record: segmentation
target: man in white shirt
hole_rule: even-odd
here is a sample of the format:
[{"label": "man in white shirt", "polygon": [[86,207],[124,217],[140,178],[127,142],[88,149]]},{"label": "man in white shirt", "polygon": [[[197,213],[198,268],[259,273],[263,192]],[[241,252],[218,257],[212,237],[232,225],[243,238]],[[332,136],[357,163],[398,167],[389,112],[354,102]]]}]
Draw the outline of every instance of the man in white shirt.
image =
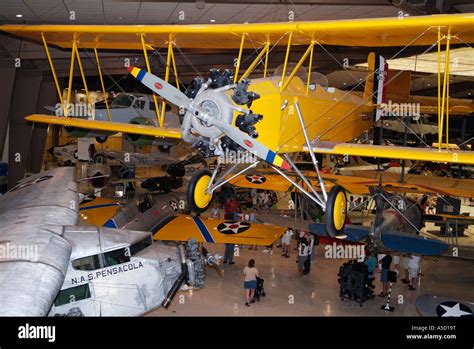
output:
[{"label": "man in white shirt", "polygon": [[410,280],[410,285],[408,286],[409,290],[413,290],[417,289],[415,287],[418,275],[420,264],[421,257],[416,255],[412,255],[408,263],[408,268]]},{"label": "man in white shirt", "polygon": [[289,227],[285,232],[282,237],[281,242],[282,240],[282,256],[286,258],[289,258],[290,251],[290,247],[292,236],[294,235],[293,230]]},{"label": "man in white shirt", "polygon": [[400,259],[399,255],[395,255],[393,256],[394,270],[397,274],[397,279],[399,275],[399,265]]}]

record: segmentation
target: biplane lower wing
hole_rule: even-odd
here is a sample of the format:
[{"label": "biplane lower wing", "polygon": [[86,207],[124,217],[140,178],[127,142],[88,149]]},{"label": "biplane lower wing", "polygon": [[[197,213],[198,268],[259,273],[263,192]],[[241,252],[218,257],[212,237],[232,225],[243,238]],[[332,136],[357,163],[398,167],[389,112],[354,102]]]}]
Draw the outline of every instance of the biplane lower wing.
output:
[{"label": "biplane lower wing", "polygon": [[[418,175],[408,175],[403,183],[400,183],[399,178],[392,173],[369,171],[354,171],[355,176],[338,175],[330,174],[321,174],[323,180],[327,191],[331,189],[333,185],[341,185],[348,193],[358,195],[370,195],[369,187],[379,185],[379,178],[382,177],[382,187],[385,191],[392,192],[404,192],[430,194],[436,194],[444,196],[450,196],[472,198],[474,197],[474,187],[471,180],[462,179],[430,177]],[[291,192],[297,189],[279,174],[266,174],[260,173],[251,175],[239,175],[228,182],[234,186],[284,192]],[[319,184],[317,180],[307,176],[314,189],[320,191]],[[306,188],[305,184],[297,176],[288,176],[294,181]]]},{"label": "biplane lower wing", "polygon": [[[426,161],[433,162],[454,163],[474,165],[474,153],[469,151],[451,150],[441,149],[443,150],[424,148],[400,147],[364,144],[338,143],[321,142],[312,144],[312,151],[316,153],[345,155],[354,156],[379,157],[406,160]],[[308,147],[304,147],[303,151],[309,151]]]},{"label": "biplane lower wing", "polygon": [[[381,237],[384,249],[388,250],[392,250],[400,252],[434,256],[443,254],[448,250],[449,246],[448,244],[440,240],[432,239],[422,236],[409,233],[392,230],[381,233],[383,237]],[[360,242],[367,238],[371,229],[368,227],[357,225],[346,225],[344,231],[344,236],[340,238],[352,242]],[[312,223],[308,226],[312,233],[322,237],[327,238],[328,236],[324,223]]]},{"label": "biplane lower wing", "polygon": [[179,215],[153,230],[153,240],[186,241],[193,238],[200,242],[214,243],[223,244],[227,243],[232,244],[240,244],[268,246],[281,237],[281,236],[287,228],[261,224],[254,224],[245,222],[206,218],[197,216],[183,216]]},{"label": "biplane lower wing", "polygon": [[94,130],[116,132],[121,132],[129,134],[135,134],[148,136],[181,139],[181,133],[180,129],[174,128],[163,128],[152,126],[103,121],[66,117],[53,116],[38,114],[35,114],[25,117],[26,121],[48,124],[76,127],[90,130]]}]

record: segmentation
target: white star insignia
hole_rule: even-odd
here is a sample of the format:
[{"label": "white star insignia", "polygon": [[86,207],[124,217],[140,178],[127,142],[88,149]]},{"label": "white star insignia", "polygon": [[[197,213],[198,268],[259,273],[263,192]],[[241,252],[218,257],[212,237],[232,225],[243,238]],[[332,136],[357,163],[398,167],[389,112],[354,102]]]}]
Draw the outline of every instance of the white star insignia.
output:
[{"label": "white star insignia", "polygon": [[260,184],[264,182],[265,182],[265,177],[256,175],[247,175],[246,177],[248,181],[252,183]]},{"label": "white star insignia", "polygon": [[442,304],[438,305],[441,307],[445,310],[445,313],[440,316],[442,317],[455,317],[468,316],[472,316],[472,313],[464,311],[460,309],[460,304],[459,302],[454,305],[455,306],[450,307]]},{"label": "white star insignia", "polygon": [[250,225],[249,223],[243,222],[224,222],[219,225],[218,229],[221,233],[228,234],[230,233],[237,234],[247,229]]},{"label": "white star insignia", "polygon": [[174,201],[170,201],[170,205],[173,210],[176,211],[177,211],[178,207],[176,202]]}]

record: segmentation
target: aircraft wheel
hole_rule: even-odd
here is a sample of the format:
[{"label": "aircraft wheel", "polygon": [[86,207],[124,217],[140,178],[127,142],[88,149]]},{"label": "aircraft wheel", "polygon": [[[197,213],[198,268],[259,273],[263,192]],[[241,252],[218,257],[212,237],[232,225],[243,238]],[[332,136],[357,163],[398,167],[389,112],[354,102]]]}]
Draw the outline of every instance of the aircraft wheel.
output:
[{"label": "aircraft wheel", "polygon": [[192,177],[188,185],[187,192],[187,198],[188,204],[193,212],[199,213],[204,212],[210,205],[212,201],[213,195],[211,194],[207,194],[205,191],[211,179],[211,173],[208,169],[204,169],[195,173]]},{"label": "aircraft wheel", "polygon": [[101,144],[106,142],[108,137],[106,136],[99,136],[95,137],[95,140],[99,143]]},{"label": "aircraft wheel", "polygon": [[326,206],[326,229],[328,233],[332,238],[343,233],[346,218],[347,210],[347,200],[344,188],[337,185],[333,186],[328,195],[328,198]]}]

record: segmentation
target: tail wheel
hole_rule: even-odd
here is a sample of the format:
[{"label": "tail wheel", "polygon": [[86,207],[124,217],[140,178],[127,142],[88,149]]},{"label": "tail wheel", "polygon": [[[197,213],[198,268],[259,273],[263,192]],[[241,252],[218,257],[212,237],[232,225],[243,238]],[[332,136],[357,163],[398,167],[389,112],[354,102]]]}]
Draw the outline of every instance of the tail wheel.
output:
[{"label": "tail wheel", "polygon": [[344,188],[337,185],[333,186],[328,195],[328,198],[326,206],[326,230],[330,236],[334,237],[343,233],[346,218],[347,210],[347,200]]},{"label": "tail wheel", "polygon": [[204,212],[210,205],[212,201],[213,195],[206,193],[206,189],[211,179],[211,172],[206,169],[198,171],[194,174],[190,181],[188,185],[187,192],[187,200],[189,205],[191,209],[197,213]]}]

